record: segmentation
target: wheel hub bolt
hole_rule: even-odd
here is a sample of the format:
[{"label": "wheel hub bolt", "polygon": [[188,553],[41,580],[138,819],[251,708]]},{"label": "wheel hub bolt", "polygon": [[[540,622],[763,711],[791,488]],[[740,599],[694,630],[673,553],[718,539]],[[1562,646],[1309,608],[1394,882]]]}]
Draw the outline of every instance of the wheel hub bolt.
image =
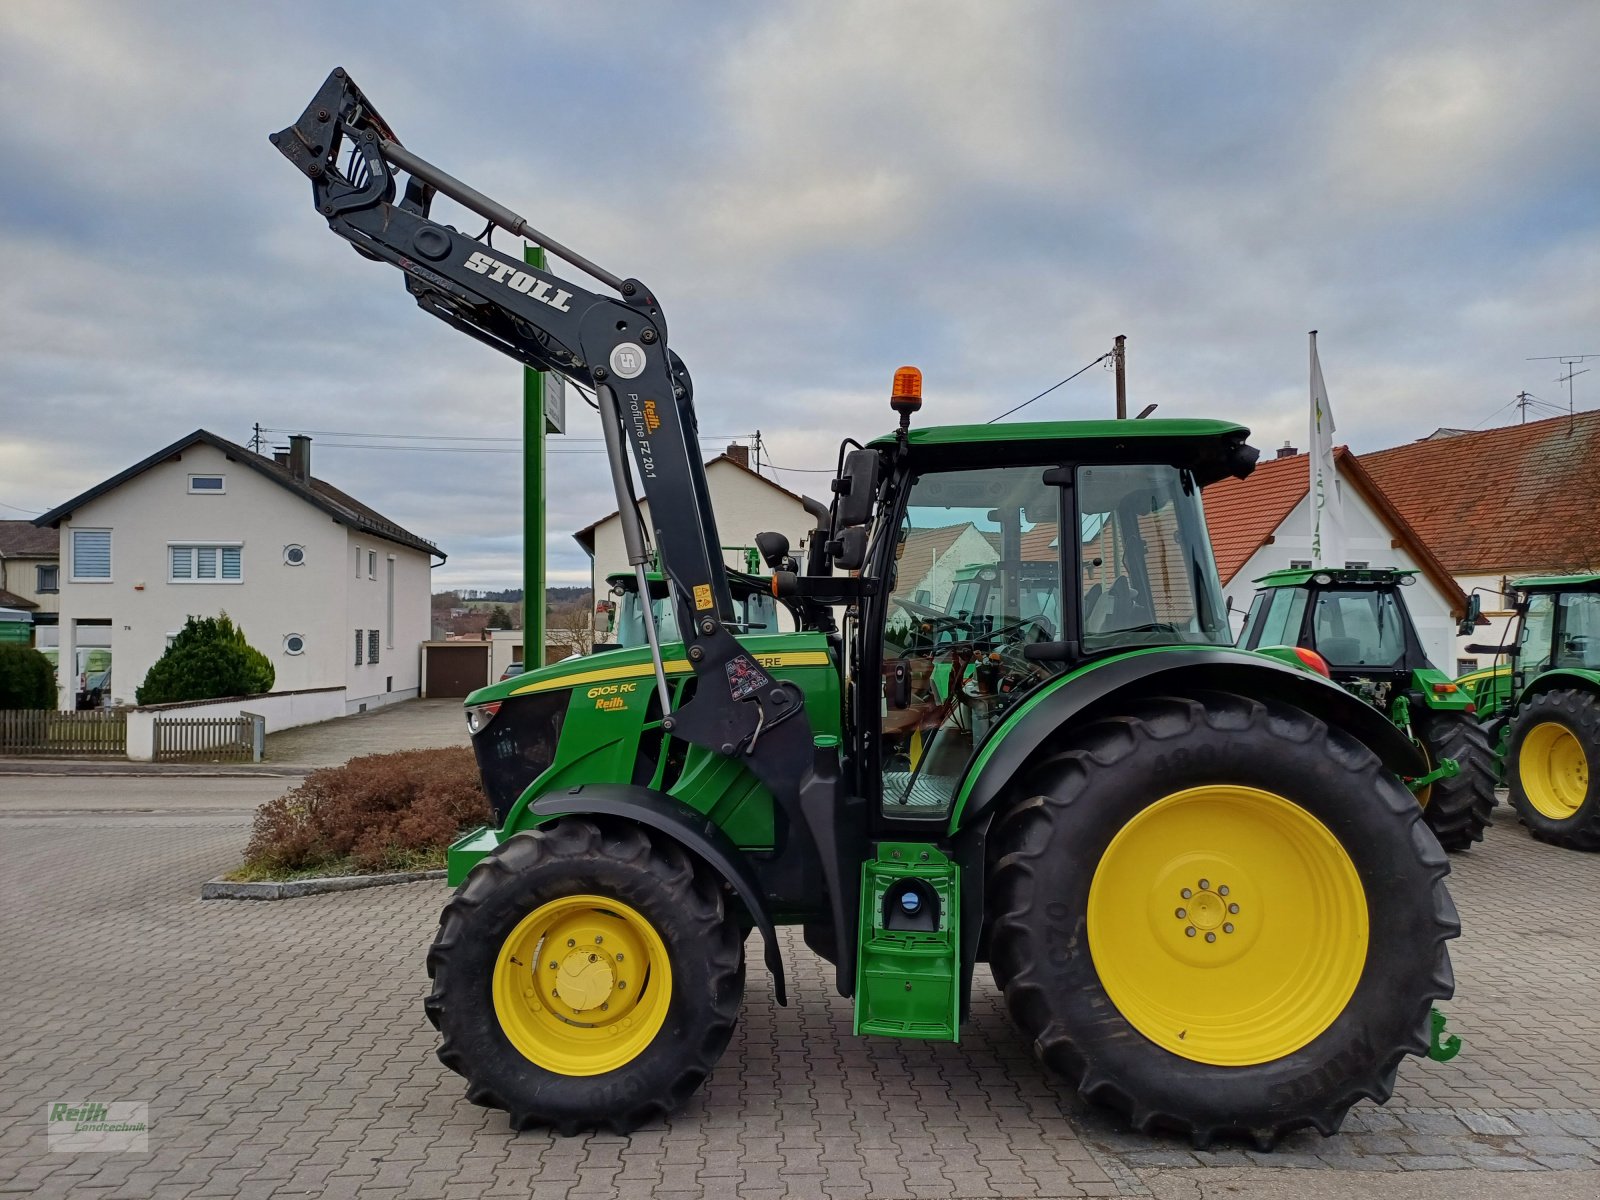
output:
[{"label": "wheel hub bolt", "polygon": [[1209,889],[1209,880],[1201,878],[1198,885],[1200,890],[1204,891]]},{"label": "wheel hub bolt", "polygon": [[1181,890],[1181,897],[1186,900],[1192,898],[1193,893],[1191,889],[1185,888]]},{"label": "wheel hub bolt", "polygon": [[617,986],[618,990],[625,990],[626,986],[626,981],[618,981]]},{"label": "wheel hub bolt", "polygon": [[570,948],[575,946],[575,939],[569,938],[566,944]]},{"label": "wheel hub bolt", "polygon": [[1186,936],[1191,937],[1196,936],[1197,931],[1195,927],[1190,926],[1185,929]]},{"label": "wheel hub bolt", "polygon": [[1216,936],[1214,932],[1207,932],[1204,939],[1209,943],[1214,943],[1216,940]]},{"label": "wheel hub bolt", "polygon": [[624,954],[620,952],[616,954],[616,962],[624,962]]},{"label": "wheel hub bolt", "polygon": [[1240,906],[1236,903],[1230,903],[1228,907],[1229,914],[1237,914],[1240,910]]},{"label": "wheel hub bolt", "polygon": [[1229,893],[1229,889],[1227,885],[1222,885],[1217,889],[1220,896],[1226,897]]},{"label": "wheel hub bolt", "polygon": [[603,937],[598,935],[595,938],[595,944],[599,945],[603,944]]},{"label": "wheel hub bolt", "polygon": [[1231,923],[1225,923],[1223,927],[1223,932],[1230,934],[1234,931],[1234,925]]},{"label": "wheel hub bolt", "polygon": [[592,963],[597,961],[597,955],[591,953],[588,957],[588,961]]},{"label": "wheel hub bolt", "polygon": [[1187,916],[1187,910],[1181,907],[1175,910],[1175,916],[1179,919],[1185,919]]}]

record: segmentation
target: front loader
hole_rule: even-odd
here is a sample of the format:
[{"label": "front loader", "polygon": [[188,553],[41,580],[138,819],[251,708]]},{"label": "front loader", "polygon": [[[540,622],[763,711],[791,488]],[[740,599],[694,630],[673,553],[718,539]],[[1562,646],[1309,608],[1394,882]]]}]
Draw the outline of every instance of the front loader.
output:
[{"label": "front loader", "polygon": [[1501,771],[1520,820],[1535,838],[1570,849],[1600,850],[1600,574],[1528,577],[1512,581],[1516,619],[1506,646],[1468,646],[1470,651],[1495,655],[1494,665],[1455,681],[1474,697],[1488,736],[1499,754]]},{"label": "front loader", "polygon": [[[1424,819],[1448,851],[1464,850],[1481,839],[1492,818],[1498,772],[1493,749],[1477,718],[1475,700],[1429,661],[1405,600],[1405,588],[1415,581],[1415,573],[1404,569],[1292,568],[1263,575],[1238,640],[1240,646],[1261,651],[1278,643],[1315,652],[1331,679],[1387,715],[1426,759],[1426,773],[1405,779],[1424,811]],[[1458,626],[1463,634],[1469,632],[1477,617],[1475,598]]]},{"label": "front loader", "polygon": [[[954,1041],[969,1013],[976,966],[986,962],[1014,1020],[1041,1060],[1141,1129],[1170,1128],[1202,1144],[1236,1133],[1266,1144],[1298,1126],[1334,1132],[1355,1100],[1388,1098],[1402,1057],[1429,1049],[1431,1003],[1453,990],[1446,941],[1458,933],[1443,854],[1400,778],[1426,770],[1413,745],[1382,715],[1305,668],[1232,647],[1199,499],[1204,485],[1254,466],[1245,428],[1213,420],[1094,421],[911,428],[922,386],[915,369],[897,371],[891,399],[899,427],[868,443],[842,446],[829,517],[797,562],[774,569],[772,589],[801,619],[794,634],[739,633],[697,439],[693,388],[652,290],[604,270],[407,150],[343,71],[334,71],[298,122],[272,139],[311,183],[317,209],[361,254],[398,266],[422,308],[523,363],[592,387],[641,597],[653,544],[675,608],[678,640],[663,643],[646,620],[647,643],[536,669],[468,696],[467,723],[496,821],[450,849],[451,898],[427,960],[442,1061],[465,1077],[470,1101],[507,1110],[514,1127],[628,1130],[673,1112],[716,1066],[739,1016],[749,944],[758,944],[778,1003],[790,1002],[777,926],[799,926],[865,1035]],[[536,241],[594,283],[560,279],[488,244],[492,228]],[[981,614],[947,605],[955,582],[990,569],[996,602]],[[480,240],[429,215],[439,192],[490,222]],[[636,481],[650,504],[647,530],[634,503]]]}]

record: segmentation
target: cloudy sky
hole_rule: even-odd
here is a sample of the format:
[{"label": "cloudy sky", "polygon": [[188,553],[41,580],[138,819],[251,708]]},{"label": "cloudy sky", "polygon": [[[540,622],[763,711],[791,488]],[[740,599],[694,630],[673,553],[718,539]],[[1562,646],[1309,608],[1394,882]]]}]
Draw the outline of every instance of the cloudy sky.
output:
[{"label": "cloudy sky", "polygon": [[[426,452],[362,434],[514,439],[521,432],[517,368],[415,309],[396,271],[357,259],[310,208],[310,190],[265,139],[295,119],[333,65],[345,65],[409,146],[618,273],[643,278],[664,304],[675,348],[692,369],[707,452],[759,428],[784,485],[822,495],[838,437],[882,432],[891,371],[905,361],[925,370],[927,422],[987,420],[1068,375],[1127,334],[1131,405],[1248,423],[1260,447],[1306,442],[1306,330],[1316,327],[1340,436],[1359,452],[1411,440],[1437,427],[1507,424],[1517,391],[1565,403],[1558,365],[1528,357],[1600,351],[1600,5],[1588,0],[1377,4],[904,2],[704,3],[504,0],[461,4],[3,0],[0,15],[0,515],[36,515],[198,426],[244,442],[254,424],[315,432],[315,471],[450,552],[438,586],[520,583],[520,473],[517,453],[437,453],[442,446],[504,451],[512,442],[431,441]],[[612,508],[593,414],[577,407],[568,438],[551,439],[551,582],[588,580],[587,559],[568,535]],[[1107,416],[1113,380],[1097,367],[1017,418]],[[1575,382],[1579,408],[1600,407],[1600,370]]]}]

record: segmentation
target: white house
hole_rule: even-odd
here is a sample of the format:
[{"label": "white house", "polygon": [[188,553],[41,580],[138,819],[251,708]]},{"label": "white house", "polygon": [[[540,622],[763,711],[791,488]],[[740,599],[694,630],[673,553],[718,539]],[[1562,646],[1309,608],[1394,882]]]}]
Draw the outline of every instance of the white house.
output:
[{"label": "white house", "polygon": [[[1311,565],[1311,519],[1308,501],[1309,456],[1286,449],[1275,459],[1263,460],[1246,479],[1226,478],[1207,487],[1203,493],[1207,523],[1235,634],[1239,631],[1256,589],[1253,581],[1274,570]],[[1439,670],[1456,675],[1456,624],[1466,610],[1466,596],[1445,567],[1350,452],[1339,446],[1334,455],[1345,528],[1345,567],[1403,568],[1416,572],[1417,583],[1407,589],[1405,599],[1428,657]]]},{"label": "white house", "polygon": [[271,458],[199,429],[35,520],[34,524],[59,530],[60,703],[73,708],[81,685],[102,686],[106,702],[133,703],[136,688],[188,616],[228,614],[276,668],[275,691],[333,687],[344,689],[346,711],[352,712],[418,695],[420,644],[429,637],[430,571],[444,552],[310,473],[310,437],[293,437],[289,451]]},{"label": "white house", "polygon": [[[748,570],[745,548],[754,546],[755,534],[768,531],[781,532],[789,538],[792,553],[803,565],[806,548],[813,529],[826,519],[827,507],[814,499],[793,493],[749,468],[747,447],[731,444],[726,451],[706,464],[707,479],[726,564],[738,570]],[[607,575],[631,570],[623,542],[621,522],[616,511],[572,535],[592,558],[592,585],[596,599],[605,599]],[[649,502],[641,500],[639,506],[646,528],[650,528]]]}]

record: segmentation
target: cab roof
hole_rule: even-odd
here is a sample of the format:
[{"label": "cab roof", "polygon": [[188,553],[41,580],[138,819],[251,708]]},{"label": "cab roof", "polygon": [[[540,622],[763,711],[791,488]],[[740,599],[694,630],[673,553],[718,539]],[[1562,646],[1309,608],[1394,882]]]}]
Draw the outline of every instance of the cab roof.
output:
[{"label": "cab roof", "polygon": [[[1202,486],[1228,475],[1245,476],[1253,468],[1258,451],[1246,445],[1249,429],[1231,422],[1206,419],[1111,419],[1045,422],[1024,422],[913,427],[907,435],[914,465],[931,467],[1005,465],[1010,462],[1075,461],[1095,463],[1168,463],[1191,470]],[[888,433],[869,443],[874,448],[886,450],[895,447],[898,434]]]},{"label": "cab roof", "polygon": [[1511,586],[1523,590],[1573,590],[1595,588],[1600,588],[1600,574],[1576,574],[1569,575],[1534,576],[1513,580]]},{"label": "cab roof", "polygon": [[1252,581],[1262,588],[1295,587],[1315,582],[1325,585],[1340,585],[1389,586],[1408,583],[1418,575],[1417,570],[1404,568],[1317,568],[1313,569],[1293,568],[1271,572]]}]

